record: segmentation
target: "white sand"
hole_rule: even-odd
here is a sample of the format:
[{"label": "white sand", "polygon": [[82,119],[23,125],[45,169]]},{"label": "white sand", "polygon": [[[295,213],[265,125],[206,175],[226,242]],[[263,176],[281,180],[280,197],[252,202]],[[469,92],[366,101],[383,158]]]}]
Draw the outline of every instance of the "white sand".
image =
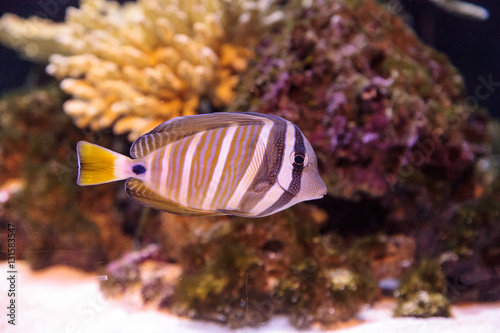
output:
[{"label": "white sand", "polygon": [[[32,273],[25,263],[17,263],[18,277],[16,307],[16,327],[7,323],[8,282],[5,277],[0,280],[0,318],[0,332],[53,333],[95,333],[180,332],[296,332],[285,317],[277,317],[257,329],[246,328],[234,330],[215,324],[178,318],[158,311],[133,309],[133,306],[105,300],[100,295],[97,276],[81,272],[68,267],[54,267],[40,272]],[[460,306],[453,306],[452,311],[454,318],[433,318],[429,319],[391,318],[392,311],[395,305],[393,301],[384,301],[377,304],[373,308],[365,310],[359,315],[360,324],[337,329],[337,333],[412,332],[467,333],[500,333],[500,303]],[[0,267],[6,276],[7,262],[0,262]]]}]

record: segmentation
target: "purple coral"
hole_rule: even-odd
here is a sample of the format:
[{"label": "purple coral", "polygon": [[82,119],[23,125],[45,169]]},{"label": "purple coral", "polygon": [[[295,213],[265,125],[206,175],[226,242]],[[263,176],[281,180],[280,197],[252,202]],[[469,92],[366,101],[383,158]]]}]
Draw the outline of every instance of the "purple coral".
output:
[{"label": "purple coral", "polygon": [[484,177],[477,173],[476,162],[487,155],[487,134],[488,119],[477,110],[471,110],[467,103],[466,91],[461,77],[445,56],[423,44],[403,20],[372,0],[360,1],[348,6],[341,2],[316,0],[307,8],[300,8],[287,20],[292,23],[276,32],[257,48],[256,59],[242,82],[234,110],[244,109],[282,116],[297,123],[316,151],[321,174],[328,187],[330,196],[317,204],[328,210],[329,220],[323,231],[334,231],[346,236],[368,234],[372,232],[391,234],[401,232],[415,239],[417,251],[422,256],[439,256],[450,249],[449,230],[455,230],[454,214],[463,201],[478,198],[485,189]]},{"label": "purple coral", "polygon": [[[317,152],[321,171],[328,184],[331,194],[350,197],[361,191],[377,197],[387,194],[395,180],[406,181],[399,169],[403,166],[411,166],[415,172],[433,172],[435,166],[439,166],[445,174],[450,172],[451,181],[461,181],[465,174],[453,171],[459,166],[473,165],[478,153],[468,145],[457,123],[465,123],[467,116],[462,79],[444,56],[422,44],[400,18],[371,1],[362,1],[352,9],[340,3],[316,0],[309,8],[298,9],[299,14],[291,19],[294,23],[265,40],[257,48],[257,59],[240,88],[240,97],[235,104],[234,110],[244,109],[278,115],[297,123],[308,138]],[[432,149],[423,152],[422,147],[428,146],[431,139]]]}]

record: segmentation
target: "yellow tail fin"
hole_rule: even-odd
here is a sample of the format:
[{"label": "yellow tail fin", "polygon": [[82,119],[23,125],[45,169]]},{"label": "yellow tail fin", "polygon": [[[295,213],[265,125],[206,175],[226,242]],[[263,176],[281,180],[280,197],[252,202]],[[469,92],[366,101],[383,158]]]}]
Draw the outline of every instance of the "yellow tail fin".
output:
[{"label": "yellow tail fin", "polygon": [[77,183],[79,185],[95,185],[129,178],[123,173],[123,167],[129,159],[128,157],[91,143],[83,141],[77,143],[77,150],[79,166],[79,171]]}]

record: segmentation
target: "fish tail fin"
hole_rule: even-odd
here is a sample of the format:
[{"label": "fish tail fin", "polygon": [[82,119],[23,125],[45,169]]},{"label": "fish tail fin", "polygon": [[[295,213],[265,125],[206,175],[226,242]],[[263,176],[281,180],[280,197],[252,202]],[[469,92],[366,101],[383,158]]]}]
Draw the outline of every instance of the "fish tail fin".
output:
[{"label": "fish tail fin", "polygon": [[130,165],[131,159],[123,155],[91,143],[83,141],[79,141],[77,145],[77,150],[79,169],[77,184],[82,186],[93,185],[121,180],[131,177],[125,170],[129,169],[124,167]]}]

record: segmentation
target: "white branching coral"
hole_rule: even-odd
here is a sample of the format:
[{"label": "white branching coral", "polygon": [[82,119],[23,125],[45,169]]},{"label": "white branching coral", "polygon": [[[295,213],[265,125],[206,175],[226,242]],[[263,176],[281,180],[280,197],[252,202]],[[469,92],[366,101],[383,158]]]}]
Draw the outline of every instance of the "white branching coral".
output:
[{"label": "white branching coral", "polygon": [[[10,47],[18,50],[25,58],[39,62],[46,62],[49,56],[54,53],[63,53],[67,52],[66,48],[55,41],[55,37],[60,34],[70,33],[68,28],[65,25],[55,24],[51,21],[36,17],[34,17],[29,20],[25,20],[13,14],[7,13],[0,20],[0,42]],[[67,29],[67,31],[60,31],[63,29]]]},{"label": "white branching coral", "polygon": [[466,16],[470,18],[481,20],[485,20],[489,18],[489,14],[488,10],[482,7],[475,4],[457,0],[429,0],[437,6],[451,13],[454,13],[460,15]]},{"label": "white branching coral", "polygon": [[2,42],[21,51],[24,56],[39,61],[48,61],[47,72],[61,80],[61,88],[74,97],[65,103],[64,108],[79,127],[89,127],[96,130],[112,126],[115,134],[129,133],[129,139],[132,140],[164,121],[176,116],[195,114],[201,98],[207,98],[216,106],[227,105],[234,97],[234,88],[239,80],[238,74],[245,70],[248,61],[252,56],[252,46],[263,32],[282,18],[282,13],[274,8],[271,0],[140,0],[121,5],[114,1],[96,0],[81,0],[80,8],[69,8],[66,13],[66,22],[58,23],[38,18],[23,20],[9,13],[0,19],[0,38]]}]

